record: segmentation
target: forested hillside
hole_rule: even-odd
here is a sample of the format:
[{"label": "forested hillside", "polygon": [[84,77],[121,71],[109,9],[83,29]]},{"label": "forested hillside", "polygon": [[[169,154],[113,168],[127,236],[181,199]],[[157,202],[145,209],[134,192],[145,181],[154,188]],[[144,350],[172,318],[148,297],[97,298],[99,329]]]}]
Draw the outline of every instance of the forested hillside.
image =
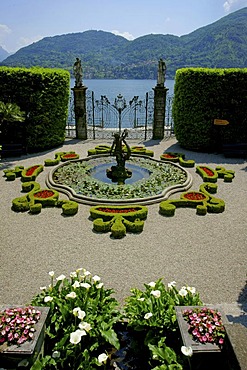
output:
[{"label": "forested hillside", "polygon": [[108,32],[94,30],[45,38],[18,51],[4,60],[0,65],[26,67],[37,66],[63,68],[71,71],[76,56],[82,60],[84,78],[117,78],[140,79],[156,79],[158,59],[163,58],[167,63],[167,78],[174,78],[175,73],[178,68],[189,66],[198,67],[222,68],[237,67],[242,68],[247,66],[247,7],[222,18],[216,22],[201,28],[187,35],[181,36],[152,34],[140,37],[132,41]]}]

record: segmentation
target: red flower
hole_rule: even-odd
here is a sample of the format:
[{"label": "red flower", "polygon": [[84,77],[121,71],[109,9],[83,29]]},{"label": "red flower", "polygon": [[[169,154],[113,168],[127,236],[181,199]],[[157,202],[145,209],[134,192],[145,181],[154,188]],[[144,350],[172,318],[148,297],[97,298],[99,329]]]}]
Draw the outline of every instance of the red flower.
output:
[{"label": "red flower", "polygon": [[206,167],[202,167],[201,165],[201,169],[210,177],[214,176],[214,172],[208,168]]},{"label": "red flower", "polygon": [[69,153],[64,155],[63,154],[63,158],[73,158],[77,157],[77,154],[73,153]]},{"label": "red flower", "polygon": [[108,213],[124,213],[135,212],[139,210],[136,208],[125,208],[121,209],[115,208],[104,207],[100,207],[99,209],[98,207],[98,211]]},{"label": "red flower", "polygon": [[190,193],[186,193],[184,196],[184,198],[191,200],[202,200],[206,198],[207,197],[203,194],[199,192],[188,192]]},{"label": "red flower", "polygon": [[26,171],[26,176],[32,176],[34,172],[39,166],[37,165],[35,166],[34,166],[30,168]]},{"label": "red flower", "polygon": [[41,191],[40,191],[34,194],[34,197],[37,198],[41,198],[45,199],[53,196],[54,194],[54,192],[50,190],[43,190]]}]

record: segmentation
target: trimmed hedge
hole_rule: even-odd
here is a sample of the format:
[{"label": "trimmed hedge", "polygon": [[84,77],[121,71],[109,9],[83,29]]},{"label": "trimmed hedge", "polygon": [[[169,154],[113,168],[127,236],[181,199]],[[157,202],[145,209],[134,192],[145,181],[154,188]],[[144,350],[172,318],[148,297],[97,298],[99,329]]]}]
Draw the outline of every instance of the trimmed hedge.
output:
[{"label": "trimmed hedge", "polygon": [[111,236],[118,239],[123,238],[126,234],[126,232],[139,233],[143,231],[144,224],[144,220],[146,219],[148,211],[147,207],[143,206],[129,205],[118,206],[114,205],[98,205],[90,208],[90,216],[94,219],[93,224],[93,229],[97,232],[111,232]]},{"label": "trimmed hedge", "polygon": [[44,168],[43,165],[34,165],[22,170],[21,177],[21,181],[24,182],[35,181],[35,180],[38,175],[38,174],[42,172]]},{"label": "trimmed hedge", "polygon": [[[217,192],[217,184],[213,183],[203,183],[200,187],[199,192],[190,190],[186,192],[182,193],[178,199],[173,199],[162,201],[159,206],[159,213],[167,217],[175,216],[175,211],[177,207],[185,207],[196,208],[196,213],[199,215],[206,215],[207,212],[214,213],[222,213],[225,209],[225,204],[222,199],[216,198],[211,195]],[[186,198],[189,195],[191,195],[191,199]]]},{"label": "trimmed hedge", "polygon": [[15,168],[11,169],[7,169],[3,170],[4,174],[4,177],[5,175],[7,181],[14,181],[17,177],[21,177],[22,171],[24,170],[24,166],[16,166]]},{"label": "trimmed hedge", "polygon": [[[103,145],[98,145],[93,149],[89,149],[88,152],[88,156],[102,154],[109,154],[111,149],[111,146],[102,144]],[[154,152],[151,150],[145,148],[145,146],[133,146],[129,149],[131,150],[131,154],[145,155],[151,157],[155,156],[154,155]],[[126,146],[123,146],[123,151],[126,152],[127,150]]]},{"label": "trimmed hedge", "polygon": [[[247,142],[247,97],[246,93],[247,77],[247,68],[237,69],[184,68],[177,70],[175,79],[173,109],[174,129],[176,138],[181,146],[188,149],[202,151],[221,150],[222,144]],[[228,126],[218,126],[214,125],[214,119],[221,119],[229,121]]]},{"label": "trimmed hedge", "polygon": [[194,167],[195,163],[195,161],[193,160],[187,160],[186,161],[185,156],[183,153],[171,152],[164,152],[160,157],[161,160],[175,163],[179,162],[179,164],[183,167],[189,168]]},{"label": "trimmed hedge", "polygon": [[65,137],[65,130],[67,119],[70,88],[70,75],[68,71],[57,69],[39,68],[35,67],[30,69],[22,68],[0,67],[0,83],[1,87],[0,94],[0,100],[4,102],[9,102],[16,103],[26,114],[25,126],[26,134],[26,146],[28,152],[36,152],[55,147],[63,144]]},{"label": "trimmed hedge", "polygon": [[75,215],[78,211],[78,203],[74,201],[66,200],[59,200],[59,194],[56,190],[52,189],[40,189],[40,183],[33,181],[22,183],[22,191],[27,193],[25,196],[19,197],[12,200],[12,210],[18,212],[22,212],[29,211],[33,214],[37,214],[41,212],[42,207],[58,207],[62,208],[62,214],[68,216]]},{"label": "trimmed hedge", "polygon": [[79,155],[77,154],[73,151],[68,151],[70,152],[56,152],[55,155],[55,159],[46,159],[44,162],[45,166],[54,166],[58,164],[59,164],[60,161],[64,161],[63,162],[74,159],[79,159]]}]

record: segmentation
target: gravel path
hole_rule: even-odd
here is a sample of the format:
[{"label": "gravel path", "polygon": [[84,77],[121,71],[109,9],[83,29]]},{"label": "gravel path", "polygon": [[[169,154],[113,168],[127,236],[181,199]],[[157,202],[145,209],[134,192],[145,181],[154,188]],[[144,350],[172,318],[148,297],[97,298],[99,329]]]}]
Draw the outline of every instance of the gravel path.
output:
[{"label": "gravel path", "polygon": [[[184,152],[187,159],[194,159],[197,165],[202,164],[213,167],[220,165],[237,172],[232,183],[225,183],[219,178],[217,197],[222,198],[226,204],[225,213],[197,216],[195,209],[185,208],[177,209],[174,217],[167,218],[158,214],[158,204],[148,206],[149,213],[143,231],[140,235],[128,234],[121,240],[112,239],[109,233],[99,234],[92,231],[92,222],[89,218],[89,206],[80,205],[78,214],[71,218],[62,216],[58,208],[43,209],[39,215],[31,215],[27,213],[16,213],[11,210],[11,200],[21,195],[21,186],[20,179],[7,183],[1,172],[0,180],[1,194],[0,216],[1,254],[0,277],[0,304],[25,304],[38,292],[40,287],[49,284],[49,271],[54,270],[56,275],[67,274],[82,266],[94,274],[100,275],[104,283],[115,290],[117,299],[121,302],[130,294],[130,288],[135,287],[142,288],[143,284],[163,277],[165,282],[176,281],[178,287],[188,284],[197,288],[203,301],[209,303],[225,303],[229,314],[234,307],[247,312],[247,288],[246,284],[247,260],[247,163],[243,159],[227,158],[219,154],[197,153],[181,149],[174,138],[161,141],[150,141],[143,143],[150,149],[154,150],[156,159],[166,150]],[[87,150],[102,142],[90,140],[86,141],[67,140],[62,148],[36,154],[2,160],[2,169],[19,165],[28,166],[36,164],[43,164],[45,158],[54,158],[54,153],[62,150],[66,151],[73,150],[82,157],[87,156]],[[199,175],[195,173],[195,167],[188,170],[193,176],[192,190],[198,190],[202,181]],[[45,187],[45,179],[50,168],[46,167],[37,180]],[[137,141],[129,141],[130,145],[143,144]]]}]

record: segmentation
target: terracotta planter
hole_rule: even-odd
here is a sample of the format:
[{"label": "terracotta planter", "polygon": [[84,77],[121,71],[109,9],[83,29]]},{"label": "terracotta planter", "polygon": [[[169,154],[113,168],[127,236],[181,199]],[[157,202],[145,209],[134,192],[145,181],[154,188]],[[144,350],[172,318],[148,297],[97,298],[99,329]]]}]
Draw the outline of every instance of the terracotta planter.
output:
[{"label": "terracotta planter", "polygon": [[[42,354],[43,350],[43,345],[45,333],[45,324],[49,310],[49,307],[33,307],[40,311],[41,315],[39,320],[34,326],[36,330],[34,333],[33,339],[25,342],[20,345],[13,345],[9,346],[1,345],[0,348],[0,361],[1,367],[8,369],[13,369],[18,368],[18,364],[25,359],[28,363],[28,369],[34,363],[38,356]],[[0,306],[1,311],[10,308],[21,307],[19,306]]]}]

